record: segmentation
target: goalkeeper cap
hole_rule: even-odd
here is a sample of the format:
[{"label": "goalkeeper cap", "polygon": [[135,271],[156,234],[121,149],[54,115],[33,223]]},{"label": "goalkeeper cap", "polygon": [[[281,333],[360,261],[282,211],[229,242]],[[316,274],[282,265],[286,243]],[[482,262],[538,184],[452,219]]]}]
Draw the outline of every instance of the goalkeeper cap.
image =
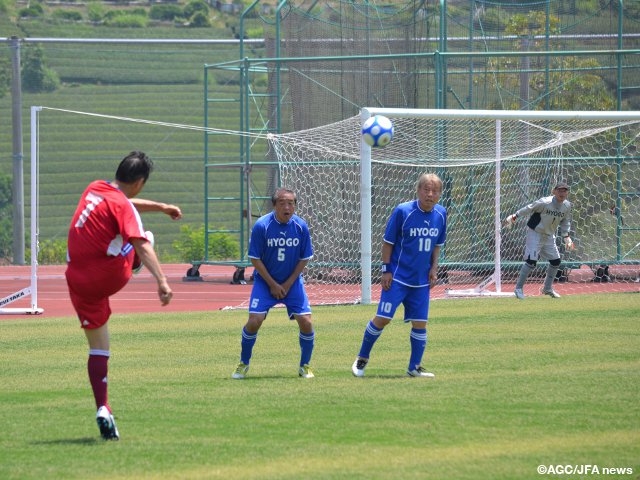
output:
[{"label": "goalkeeper cap", "polygon": [[554,190],[557,189],[570,189],[570,188],[567,182],[563,180],[561,180],[555,185]]}]

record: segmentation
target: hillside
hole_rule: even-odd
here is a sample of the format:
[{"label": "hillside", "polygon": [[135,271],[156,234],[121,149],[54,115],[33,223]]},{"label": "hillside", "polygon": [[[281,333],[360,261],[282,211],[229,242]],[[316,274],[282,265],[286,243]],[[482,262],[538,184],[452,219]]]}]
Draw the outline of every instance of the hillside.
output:
[{"label": "hillside", "polygon": [[[185,218],[179,223],[169,222],[160,215],[145,215],[145,226],[155,232],[160,254],[175,258],[172,242],[178,238],[180,226],[188,224],[195,230],[204,223],[204,150],[203,133],[197,129],[204,125],[204,65],[238,59],[238,44],[193,43],[200,39],[210,41],[214,34],[227,41],[233,32],[223,25],[234,20],[219,20],[212,28],[184,28],[165,23],[143,28],[117,28],[89,25],[85,22],[61,22],[51,18],[52,7],[48,7],[47,18],[22,20],[13,24],[4,16],[0,16],[0,34],[25,38],[94,38],[177,39],[170,43],[131,44],[50,42],[37,44],[43,50],[45,66],[60,78],[59,86],[54,92],[33,93],[22,91],[25,173],[26,215],[30,215],[29,204],[30,106],[47,107],[40,115],[40,241],[64,239],[69,220],[81,191],[88,182],[96,178],[112,178],[118,160],[131,150],[138,149],[149,153],[156,162],[156,169],[142,195],[181,205]],[[226,79],[213,87],[216,97],[222,100],[211,107],[219,123],[211,127],[239,130],[240,125],[237,87]],[[12,169],[11,98],[5,95],[0,101],[0,148],[0,172],[11,175]],[[212,189],[225,196],[237,196],[240,188],[238,173],[226,173],[216,177]],[[237,230],[242,208],[238,206],[224,210],[215,218],[215,228]],[[215,142],[217,153],[237,160],[239,137],[225,136]],[[118,120],[76,114],[50,109],[86,112],[122,118]],[[129,122],[123,118],[179,125],[184,127],[160,126],[142,122]],[[22,43],[21,57],[33,44]]]},{"label": "hillside", "polygon": [[[266,164],[265,145],[233,133],[204,136],[202,126],[230,131],[301,130],[344,119],[365,105],[431,108],[520,108],[568,110],[608,110],[618,104],[619,109],[637,109],[640,99],[637,88],[638,54],[611,55],[612,48],[637,48],[639,12],[629,5],[620,17],[610,3],[578,0],[571,11],[564,9],[562,0],[551,2],[551,17],[559,22],[557,30],[549,29],[527,2],[507,2],[510,8],[484,7],[469,16],[477,1],[455,1],[441,17],[435,1],[417,9],[408,2],[392,2],[381,6],[366,2],[365,16],[353,2],[341,2],[342,13],[312,2],[311,8],[287,11],[277,54],[286,57],[325,56],[380,53],[416,51],[417,57],[389,63],[381,61],[347,64],[341,60],[311,64],[261,61],[266,56],[264,45],[246,42],[243,53],[234,39],[239,35],[239,14],[222,13],[199,1],[162,3],[10,3],[0,0],[0,35],[42,39],[54,37],[56,41],[22,42],[23,66],[42,63],[45,68],[37,71],[56,88],[22,92],[26,160],[29,155],[29,106],[47,106],[41,117],[39,150],[41,157],[41,239],[62,239],[77,195],[89,180],[111,176],[116,162],[131,149],[144,149],[157,160],[157,169],[144,194],[180,204],[186,213],[183,223],[198,229],[207,219],[210,229],[227,231],[240,238],[248,216],[263,213],[269,168],[256,168],[256,162]],[[0,98],[0,170],[12,172],[10,97]],[[160,252],[171,252],[171,243],[178,235],[178,225],[150,215],[144,222],[157,233]],[[262,17],[249,20],[243,33],[257,42],[275,27]],[[546,33],[545,42],[526,43],[533,53],[520,61],[510,57],[526,46],[517,27],[527,28],[527,38]],[[440,47],[441,20],[447,20],[448,59],[433,55]],[[241,59],[252,59],[249,75],[241,76],[237,66]],[[347,9],[360,20],[381,22],[352,26]],[[159,6],[177,14],[169,19],[157,16]],[[250,208],[240,200],[249,191],[254,201]],[[91,116],[60,111],[71,110],[114,117]],[[558,54],[586,50],[575,58]],[[407,29],[398,19],[413,21]],[[496,58],[479,56],[488,52]],[[364,32],[362,43],[357,32]]]}]

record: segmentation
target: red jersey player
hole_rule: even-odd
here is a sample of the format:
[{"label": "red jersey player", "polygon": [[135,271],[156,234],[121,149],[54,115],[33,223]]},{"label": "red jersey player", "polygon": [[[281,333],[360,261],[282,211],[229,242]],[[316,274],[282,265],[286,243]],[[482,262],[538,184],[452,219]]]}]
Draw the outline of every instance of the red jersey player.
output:
[{"label": "red jersey player", "polygon": [[159,298],[162,305],[167,305],[172,297],[172,291],[163,272],[152,245],[152,235],[144,230],[139,212],[160,211],[177,221],[182,215],[180,208],[174,205],[134,198],[141,192],[153,168],[153,162],[144,152],[135,151],[130,153],[120,162],[113,181],[93,181],[86,189],[81,197],[71,222],[68,237],[67,266],[65,274],[71,300],[89,343],[88,374],[97,408],[96,420],[103,439],[119,440],[119,435],[107,398],[107,378],[110,349],[109,335],[107,323],[111,313],[109,297],[121,290],[128,282],[136,263],[144,264],[157,281]]}]

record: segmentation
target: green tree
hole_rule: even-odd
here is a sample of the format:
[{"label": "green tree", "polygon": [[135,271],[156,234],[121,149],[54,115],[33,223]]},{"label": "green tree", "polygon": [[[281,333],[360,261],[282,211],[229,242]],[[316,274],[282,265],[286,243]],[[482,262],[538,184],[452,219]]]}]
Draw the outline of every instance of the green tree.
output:
[{"label": "green tree", "polygon": [[12,68],[10,60],[4,56],[0,56],[0,98],[6,96],[10,88],[12,73]]},{"label": "green tree", "polygon": [[91,1],[87,6],[87,15],[89,20],[94,23],[98,23],[102,22],[105,16],[106,12],[106,8],[102,3],[95,1]]},{"label": "green tree", "polygon": [[5,18],[9,18],[15,14],[15,2],[12,0],[0,0],[0,15],[4,16]]},{"label": "green tree", "polygon": [[551,56],[548,60],[545,56],[535,55],[534,51],[546,49],[542,39],[547,34],[559,33],[560,19],[554,15],[547,16],[543,11],[531,11],[526,14],[514,14],[507,20],[504,34],[516,36],[514,50],[532,52],[531,56],[521,57],[517,59],[509,57],[496,57],[489,60],[490,67],[499,72],[495,77],[497,90],[506,90],[519,93],[510,97],[506,104],[494,105],[498,108],[519,109],[525,107],[532,110],[607,110],[615,108],[615,100],[606,87],[606,83],[602,77],[593,72],[599,71],[600,65],[596,59],[583,56]]},{"label": "green tree", "polygon": [[192,17],[189,24],[190,27],[198,28],[209,27],[212,25],[207,15],[203,12],[196,12]]},{"label": "green tree", "polygon": [[44,10],[41,4],[37,3],[29,5],[26,7],[19,10],[18,15],[22,18],[36,18],[44,16]]},{"label": "green tree", "polygon": [[149,12],[149,18],[154,20],[165,21],[172,21],[183,16],[183,10],[180,6],[176,5],[153,5]]},{"label": "green tree", "polygon": [[[179,239],[173,242],[172,246],[179,254],[182,261],[187,262],[203,260],[205,257],[205,229],[203,224],[197,230],[188,225],[183,225],[180,230],[181,234]],[[208,251],[208,259],[223,260],[230,260],[239,258],[239,247],[238,243],[231,235],[224,233],[215,233],[209,235]]]},{"label": "green tree", "polygon": [[22,88],[26,91],[31,93],[46,92],[51,92],[56,90],[60,83],[58,75],[52,70],[45,66],[44,57],[44,53],[41,47],[37,45],[28,45],[23,48],[21,57],[22,71]]},{"label": "green tree", "polygon": [[601,66],[596,59],[584,57],[566,57],[553,59],[554,66],[549,77],[550,89],[545,89],[545,77],[543,73],[534,74],[530,80],[530,88],[538,92],[541,97],[547,90],[551,92],[548,104],[550,110],[600,110],[604,111],[616,109],[616,103],[612,94],[607,90],[605,82],[599,75],[590,72],[599,70]]},{"label": "green tree", "polygon": [[12,180],[10,176],[0,172],[0,258],[11,258],[13,251],[13,247],[12,202]]},{"label": "green tree", "polygon": [[208,16],[210,11],[209,7],[205,1],[201,0],[191,0],[184,8],[184,18],[191,19],[197,12],[201,12]]}]

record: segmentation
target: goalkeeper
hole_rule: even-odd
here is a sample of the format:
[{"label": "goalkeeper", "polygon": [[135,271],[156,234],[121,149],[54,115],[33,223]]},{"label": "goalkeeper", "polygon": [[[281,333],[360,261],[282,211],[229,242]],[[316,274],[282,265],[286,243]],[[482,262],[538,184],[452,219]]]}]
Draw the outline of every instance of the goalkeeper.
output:
[{"label": "goalkeeper", "polygon": [[569,192],[569,185],[564,181],[560,181],[555,186],[551,196],[543,197],[524,207],[508,217],[505,222],[509,228],[520,218],[528,216],[524,261],[518,277],[514,292],[517,299],[525,299],[523,288],[529,274],[535,267],[540,257],[547,259],[549,263],[541,293],[554,298],[561,297],[553,288],[553,282],[559,269],[561,261],[559,251],[556,244],[556,233],[559,227],[564,244],[567,250],[573,250],[574,246],[569,234],[571,225],[571,213],[572,205],[567,199]]}]

